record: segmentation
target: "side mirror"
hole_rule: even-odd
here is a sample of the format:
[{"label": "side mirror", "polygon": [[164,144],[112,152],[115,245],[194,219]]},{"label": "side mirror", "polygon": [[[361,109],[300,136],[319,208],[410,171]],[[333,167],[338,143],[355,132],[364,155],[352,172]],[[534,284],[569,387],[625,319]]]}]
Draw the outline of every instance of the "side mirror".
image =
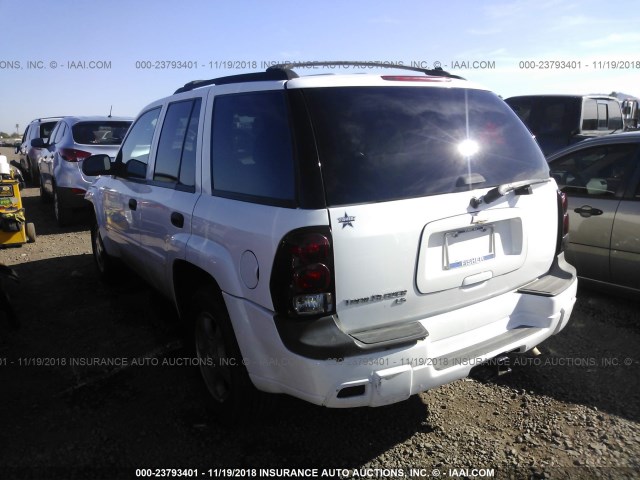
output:
[{"label": "side mirror", "polygon": [[90,176],[108,175],[113,173],[113,167],[109,155],[103,154],[98,154],[87,157],[82,163],[82,170],[85,175]]},{"label": "side mirror", "polygon": [[17,144],[15,146],[14,152],[15,154],[19,154],[21,149],[21,145]]},{"label": "side mirror", "polygon": [[36,138],[32,140],[31,141],[31,146],[35,148],[48,148],[48,144],[46,143],[45,142],[43,138]]}]

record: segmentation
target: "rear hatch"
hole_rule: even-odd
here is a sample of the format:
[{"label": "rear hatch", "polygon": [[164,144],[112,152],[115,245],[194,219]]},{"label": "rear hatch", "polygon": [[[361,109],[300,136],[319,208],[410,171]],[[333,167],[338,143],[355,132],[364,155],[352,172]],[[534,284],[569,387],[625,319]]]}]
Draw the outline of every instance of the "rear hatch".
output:
[{"label": "rear hatch", "polygon": [[[74,147],[60,153],[66,156],[68,160],[74,158],[78,163],[78,169],[82,172],[81,165],[81,161],[91,155],[104,154],[115,157],[132,121],[112,120],[104,119],[106,120],[99,120],[83,121],[75,123],[72,128],[72,135],[74,142]],[[92,181],[94,177],[89,177],[81,173],[82,177],[88,181]]]},{"label": "rear hatch", "polygon": [[349,333],[414,322],[519,288],[548,271],[554,255],[557,237],[557,200],[555,183],[550,180],[545,159],[524,125],[501,99],[489,91],[470,88],[437,88],[416,82],[388,81],[376,85],[306,89],[305,96],[315,130],[332,231],[335,267],[336,311],[342,328]]}]

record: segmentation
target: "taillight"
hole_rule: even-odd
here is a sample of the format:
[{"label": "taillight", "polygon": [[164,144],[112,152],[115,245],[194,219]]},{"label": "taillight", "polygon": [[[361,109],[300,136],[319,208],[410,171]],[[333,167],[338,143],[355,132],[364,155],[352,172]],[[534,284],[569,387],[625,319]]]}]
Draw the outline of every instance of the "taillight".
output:
[{"label": "taillight", "polygon": [[556,255],[565,250],[568,241],[569,229],[568,198],[564,192],[563,192],[558,189],[558,236],[556,250]]},{"label": "taillight", "polygon": [[271,281],[272,299],[276,310],[279,314],[308,316],[330,314],[334,312],[334,291],[333,254],[331,244],[331,235],[328,227],[319,227],[296,230],[287,234],[280,243],[275,258]]},{"label": "taillight", "polygon": [[61,148],[59,151],[61,158],[69,162],[77,162],[89,157],[91,154],[90,152],[69,148]]}]

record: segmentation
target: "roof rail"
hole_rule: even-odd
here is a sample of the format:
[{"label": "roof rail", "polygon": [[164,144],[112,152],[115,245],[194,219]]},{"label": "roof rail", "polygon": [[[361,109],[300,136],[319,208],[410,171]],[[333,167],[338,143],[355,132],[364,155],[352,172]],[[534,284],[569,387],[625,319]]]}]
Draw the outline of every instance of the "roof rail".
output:
[{"label": "roof rail", "polygon": [[236,83],[281,80],[288,80],[299,77],[292,69],[296,67],[323,66],[357,66],[374,67],[390,69],[399,69],[420,72],[426,75],[451,78],[464,80],[464,78],[456,75],[451,74],[439,67],[432,69],[426,69],[401,65],[370,61],[334,61],[332,62],[297,62],[278,64],[270,66],[265,71],[227,76],[206,80],[195,80],[187,83],[182,87],[176,90],[173,94],[187,92],[197,88],[212,85],[220,85]]},{"label": "roof rail", "polygon": [[266,71],[234,75],[205,80],[197,80],[189,82],[174,92],[174,94],[186,92],[198,88],[210,85],[220,85],[236,83],[279,80],[287,80],[299,77],[294,71],[278,69],[276,70],[268,70]]},{"label": "roof rail", "polygon": [[399,69],[419,72],[431,76],[445,77],[464,80],[464,78],[450,73],[444,70],[440,67],[433,69],[426,69],[415,67],[372,61],[323,61],[321,62],[294,62],[274,65],[267,68],[267,72],[272,71],[284,71],[292,72],[292,68],[299,67],[322,66],[357,66],[374,67],[390,69]]},{"label": "roof rail", "polygon": [[32,121],[39,121],[51,119],[61,119],[65,117],[65,115],[61,116],[58,116],[42,117],[37,118]]}]

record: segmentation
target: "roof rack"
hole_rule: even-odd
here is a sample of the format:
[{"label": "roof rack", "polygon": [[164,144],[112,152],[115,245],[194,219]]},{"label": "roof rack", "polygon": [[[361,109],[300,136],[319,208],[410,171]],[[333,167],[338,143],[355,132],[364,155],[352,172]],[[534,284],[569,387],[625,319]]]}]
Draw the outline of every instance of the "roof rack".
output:
[{"label": "roof rack", "polygon": [[63,114],[62,116],[58,116],[42,117],[37,118],[32,121],[39,121],[53,119],[61,119],[65,117]]},{"label": "roof rack", "polygon": [[440,66],[433,69],[426,69],[415,67],[372,61],[327,61],[317,62],[295,62],[279,64],[274,65],[267,68],[267,72],[272,71],[292,71],[293,68],[298,67],[323,66],[357,66],[374,67],[390,69],[397,69],[413,71],[424,73],[425,75],[451,78],[465,80],[464,78],[450,73],[444,70]]},{"label": "roof rack", "polygon": [[370,61],[336,61],[332,62],[297,62],[278,64],[270,66],[265,71],[227,76],[206,80],[196,80],[189,82],[174,92],[176,94],[190,91],[196,88],[212,85],[219,85],[248,82],[283,80],[288,80],[299,77],[292,69],[298,67],[323,66],[359,66],[406,70],[420,72],[426,75],[451,78],[464,80],[464,78],[456,75],[451,74],[439,67],[432,69],[426,69],[415,67]]},{"label": "roof rack", "polygon": [[274,70],[267,69],[267,71],[234,75],[205,80],[197,80],[189,82],[174,92],[176,94],[186,92],[198,88],[210,85],[220,85],[236,83],[279,80],[288,80],[299,77],[294,71],[278,69]]}]

